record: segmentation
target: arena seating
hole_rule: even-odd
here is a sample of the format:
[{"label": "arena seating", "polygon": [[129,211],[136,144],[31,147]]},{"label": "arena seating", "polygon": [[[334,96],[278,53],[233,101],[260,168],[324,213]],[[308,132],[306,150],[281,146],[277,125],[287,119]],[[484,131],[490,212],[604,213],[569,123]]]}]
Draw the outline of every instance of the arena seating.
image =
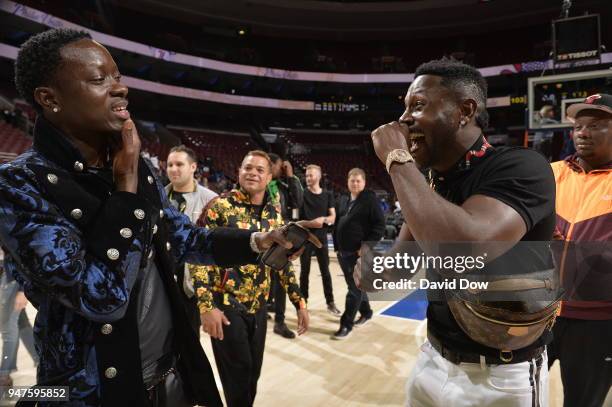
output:
[{"label": "arena seating", "polygon": [[234,135],[223,132],[209,131],[184,130],[176,132],[184,144],[195,150],[200,160],[210,156],[214,168],[223,172],[229,178],[235,180],[240,163],[248,151],[257,149],[249,137],[240,135]]},{"label": "arena seating", "polygon": [[6,162],[11,160],[29,148],[32,144],[32,139],[29,137],[22,131],[5,122],[0,122],[0,162]]},{"label": "arena seating", "polygon": [[[391,181],[383,167],[373,152],[369,135],[349,134],[333,133],[335,134],[282,134],[282,139],[288,144],[290,148],[296,144],[306,147],[306,154],[290,154],[291,158],[302,170],[309,164],[315,164],[321,166],[323,170],[323,182],[330,182],[328,186],[337,191],[346,191],[347,173],[354,167],[359,167],[366,171],[368,188],[392,191]],[[341,149],[341,145],[349,148]]]},{"label": "arena seating", "polygon": [[163,144],[158,141],[148,141],[143,138],[142,141],[142,148],[148,152],[151,156],[155,156],[162,160],[166,160],[168,154],[171,147],[167,145]]}]

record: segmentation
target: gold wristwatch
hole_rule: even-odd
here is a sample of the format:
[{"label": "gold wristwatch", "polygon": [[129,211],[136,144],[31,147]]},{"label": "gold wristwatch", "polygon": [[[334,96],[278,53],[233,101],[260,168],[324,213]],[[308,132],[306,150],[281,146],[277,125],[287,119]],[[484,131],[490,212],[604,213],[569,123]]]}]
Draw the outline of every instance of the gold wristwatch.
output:
[{"label": "gold wristwatch", "polygon": [[402,149],[393,149],[388,155],[386,161],[386,166],[387,172],[389,172],[392,164],[396,162],[403,164],[407,162],[414,162],[414,160],[410,153],[406,150]]}]

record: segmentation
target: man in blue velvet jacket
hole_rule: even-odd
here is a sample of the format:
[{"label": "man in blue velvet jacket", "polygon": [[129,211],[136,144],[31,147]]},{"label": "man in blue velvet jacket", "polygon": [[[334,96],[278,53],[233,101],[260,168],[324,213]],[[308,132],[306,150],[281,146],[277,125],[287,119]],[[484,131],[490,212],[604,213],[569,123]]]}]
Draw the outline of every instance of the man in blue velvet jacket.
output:
[{"label": "man in blue velvet jacket", "polygon": [[140,140],[127,108],[127,87],[123,85],[116,65],[108,51],[84,32],[59,28],[36,35],[22,45],[15,67],[17,89],[40,112],[35,127],[33,148],[12,162],[0,167],[0,243],[7,248],[5,263],[24,287],[25,294],[38,310],[35,327],[35,341],[40,358],[38,385],[69,386],[69,406],[219,406],[221,402],[210,366],[180,301],[173,267],[184,262],[226,265],[257,263],[257,254],[276,242],[291,247],[279,230],[263,233],[219,228],[212,231],[194,226],[168,202],[164,189],[140,154]]}]

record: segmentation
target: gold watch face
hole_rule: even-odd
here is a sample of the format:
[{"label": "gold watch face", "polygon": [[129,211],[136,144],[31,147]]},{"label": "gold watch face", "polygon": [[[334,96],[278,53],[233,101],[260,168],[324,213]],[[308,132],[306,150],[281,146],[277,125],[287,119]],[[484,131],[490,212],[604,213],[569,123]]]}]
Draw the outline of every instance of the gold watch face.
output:
[{"label": "gold watch face", "polygon": [[399,161],[405,162],[405,161],[409,160],[410,156],[408,152],[405,150],[398,149],[394,151],[395,159]]}]

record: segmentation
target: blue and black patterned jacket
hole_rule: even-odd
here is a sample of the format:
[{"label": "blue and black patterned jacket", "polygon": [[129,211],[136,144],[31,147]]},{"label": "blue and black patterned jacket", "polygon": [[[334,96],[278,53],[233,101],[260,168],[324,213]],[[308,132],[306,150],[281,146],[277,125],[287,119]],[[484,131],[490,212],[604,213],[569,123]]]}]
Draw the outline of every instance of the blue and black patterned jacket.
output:
[{"label": "blue and black patterned jacket", "polygon": [[[0,166],[0,242],[7,250],[5,263],[24,287],[25,294],[38,310],[35,326],[35,340],[40,359],[37,378],[39,384],[66,385],[70,387],[71,406],[139,406],[147,403],[143,384],[135,307],[136,295],[132,290],[139,270],[145,266],[149,253],[155,253],[155,260],[172,306],[175,351],[187,393],[195,404],[222,405],[211,370],[196,334],[189,325],[174,276],[174,266],[185,261],[192,263],[236,265],[256,262],[256,256],[249,247],[249,232],[232,229],[210,231],[192,226],[191,222],[168,203],[164,190],[144,160],[139,163],[138,194],[115,191],[110,177],[101,177],[101,170],[88,168],[81,154],[50,122],[41,117],[36,122],[33,148],[10,163]],[[109,366],[115,370],[109,375]]]}]

